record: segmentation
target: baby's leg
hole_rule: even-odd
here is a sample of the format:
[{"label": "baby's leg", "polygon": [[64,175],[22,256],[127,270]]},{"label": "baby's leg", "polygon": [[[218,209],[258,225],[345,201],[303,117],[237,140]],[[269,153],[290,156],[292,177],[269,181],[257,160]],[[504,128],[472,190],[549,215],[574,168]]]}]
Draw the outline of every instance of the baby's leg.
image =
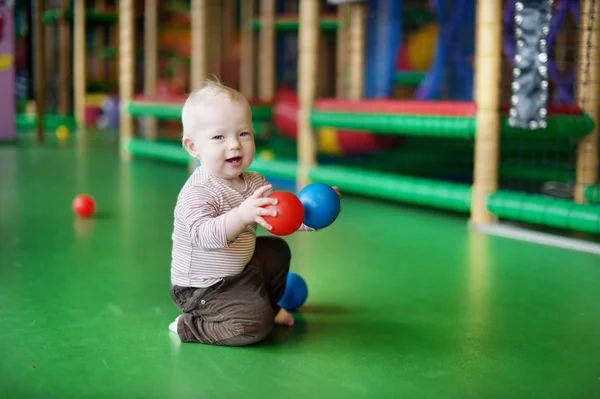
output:
[{"label": "baby's leg", "polygon": [[282,239],[278,237],[268,236],[257,237],[255,253],[250,263],[249,267],[258,267],[262,273],[272,309],[276,316],[275,323],[286,325],[292,325],[294,321],[293,317],[286,311],[280,308],[277,304],[282,297],[285,289],[287,276],[290,268],[291,252],[287,243]]},{"label": "baby's leg", "polygon": [[263,340],[271,331],[274,321],[274,314],[264,288],[262,277],[257,269],[247,268],[237,276],[229,277],[212,287],[202,289],[175,287],[171,290],[171,294],[176,304],[183,312],[177,322],[177,332],[183,342],[198,342],[217,345],[238,346],[250,345]]},{"label": "baby's leg", "polygon": [[255,252],[253,258],[248,267],[258,267],[262,273],[265,283],[265,287],[269,296],[271,306],[276,314],[280,308],[277,304],[282,297],[285,289],[287,276],[290,268],[291,252],[287,243],[282,239],[278,237],[268,236],[257,237]]}]

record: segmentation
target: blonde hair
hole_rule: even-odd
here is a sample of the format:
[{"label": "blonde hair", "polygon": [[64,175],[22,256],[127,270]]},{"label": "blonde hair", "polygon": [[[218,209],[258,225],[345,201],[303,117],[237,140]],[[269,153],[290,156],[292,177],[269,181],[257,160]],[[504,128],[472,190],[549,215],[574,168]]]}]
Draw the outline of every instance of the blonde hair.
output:
[{"label": "blonde hair", "polygon": [[184,104],[182,110],[181,118],[183,129],[183,137],[190,137],[198,126],[199,114],[203,105],[207,103],[211,100],[218,97],[223,96],[233,101],[240,101],[247,102],[246,98],[238,91],[222,84],[215,78],[216,80],[206,79],[201,83],[200,87],[195,90],[189,95]]}]

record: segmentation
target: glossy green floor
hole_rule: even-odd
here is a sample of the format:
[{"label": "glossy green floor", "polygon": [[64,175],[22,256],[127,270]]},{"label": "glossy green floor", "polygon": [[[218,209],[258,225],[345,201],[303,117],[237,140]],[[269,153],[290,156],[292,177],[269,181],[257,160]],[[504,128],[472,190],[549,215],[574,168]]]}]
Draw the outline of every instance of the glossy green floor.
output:
[{"label": "glossy green floor", "polygon": [[[468,229],[464,215],[453,215],[347,197],[339,221],[324,232],[299,234],[288,238],[294,254],[292,269],[302,274],[309,284],[310,298],[294,329],[278,328],[267,342],[255,347],[229,348],[180,343],[166,327],[178,313],[169,298],[170,239],[174,201],[188,173],[181,168],[141,161],[120,164],[114,141],[99,140],[61,145],[52,141],[42,145],[24,142],[15,147],[0,147],[0,398],[178,398],[189,397],[216,398],[534,398],[591,398],[600,396],[600,263],[599,256],[477,234]],[[70,211],[72,197],[82,192],[93,193],[99,204],[98,216],[91,220],[77,220]]]}]

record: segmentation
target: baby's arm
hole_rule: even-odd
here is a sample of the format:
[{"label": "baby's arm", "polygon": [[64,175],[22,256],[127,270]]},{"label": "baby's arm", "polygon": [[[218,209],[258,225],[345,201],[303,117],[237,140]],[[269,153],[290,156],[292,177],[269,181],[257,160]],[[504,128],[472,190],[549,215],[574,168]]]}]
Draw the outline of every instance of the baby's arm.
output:
[{"label": "baby's arm", "polygon": [[183,220],[194,245],[205,250],[215,250],[228,247],[228,242],[225,226],[225,214],[219,214],[219,204],[217,199],[211,191],[205,187],[202,186],[188,187],[185,192],[182,192],[178,200],[179,215]]},{"label": "baby's arm", "polygon": [[226,229],[228,239],[232,241],[236,239],[247,226],[252,223],[258,223],[268,230],[272,230],[272,226],[266,222],[262,216],[276,216],[276,210],[262,208],[267,205],[276,204],[278,200],[271,198],[267,198],[264,196],[267,191],[271,190],[271,185],[268,184],[256,189],[254,193],[240,204],[239,207],[233,209],[226,214]]},{"label": "baby's arm", "polygon": [[235,208],[224,214],[219,214],[219,202],[216,196],[207,187],[192,187],[179,198],[179,206],[187,228],[195,245],[205,250],[214,250],[226,248],[245,230],[246,226],[253,222],[261,223],[267,229],[271,228],[260,215],[270,215],[275,212],[260,207],[277,201],[269,198],[260,198],[262,193],[271,186],[262,187],[256,191],[254,195],[243,202],[239,207]]},{"label": "baby's arm", "polygon": [[268,230],[272,230],[272,226],[266,222],[262,216],[268,215],[272,216],[276,215],[274,210],[263,209],[264,205],[275,204],[278,200],[264,197],[264,193],[273,189],[267,184],[257,189],[251,196],[241,203],[239,207],[233,209],[226,214],[226,226],[227,236],[230,241],[234,241],[249,224],[255,222],[260,224]]},{"label": "baby's arm", "polygon": [[178,205],[180,214],[183,219],[194,245],[204,250],[216,250],[228,247],[229,243],[234,240],[229,239],[227,232],[226,224],[227,214],[220,214],[219,209],[219,202],[215,194],[209,189],[203,186],[189,187],[178,199]]}]

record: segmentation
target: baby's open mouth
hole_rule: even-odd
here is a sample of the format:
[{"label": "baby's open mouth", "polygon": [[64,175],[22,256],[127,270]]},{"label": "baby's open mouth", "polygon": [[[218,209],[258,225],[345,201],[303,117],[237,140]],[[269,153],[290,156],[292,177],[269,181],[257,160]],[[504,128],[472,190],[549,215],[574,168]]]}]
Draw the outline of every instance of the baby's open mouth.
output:
[{"label": "baby's open mouth", "polygon": [[226,163],[227,162],[233,165],[237,165],[241,163],[242,157],[241,157],[237,156],[239,157],[234,157],[226,159]]}]

